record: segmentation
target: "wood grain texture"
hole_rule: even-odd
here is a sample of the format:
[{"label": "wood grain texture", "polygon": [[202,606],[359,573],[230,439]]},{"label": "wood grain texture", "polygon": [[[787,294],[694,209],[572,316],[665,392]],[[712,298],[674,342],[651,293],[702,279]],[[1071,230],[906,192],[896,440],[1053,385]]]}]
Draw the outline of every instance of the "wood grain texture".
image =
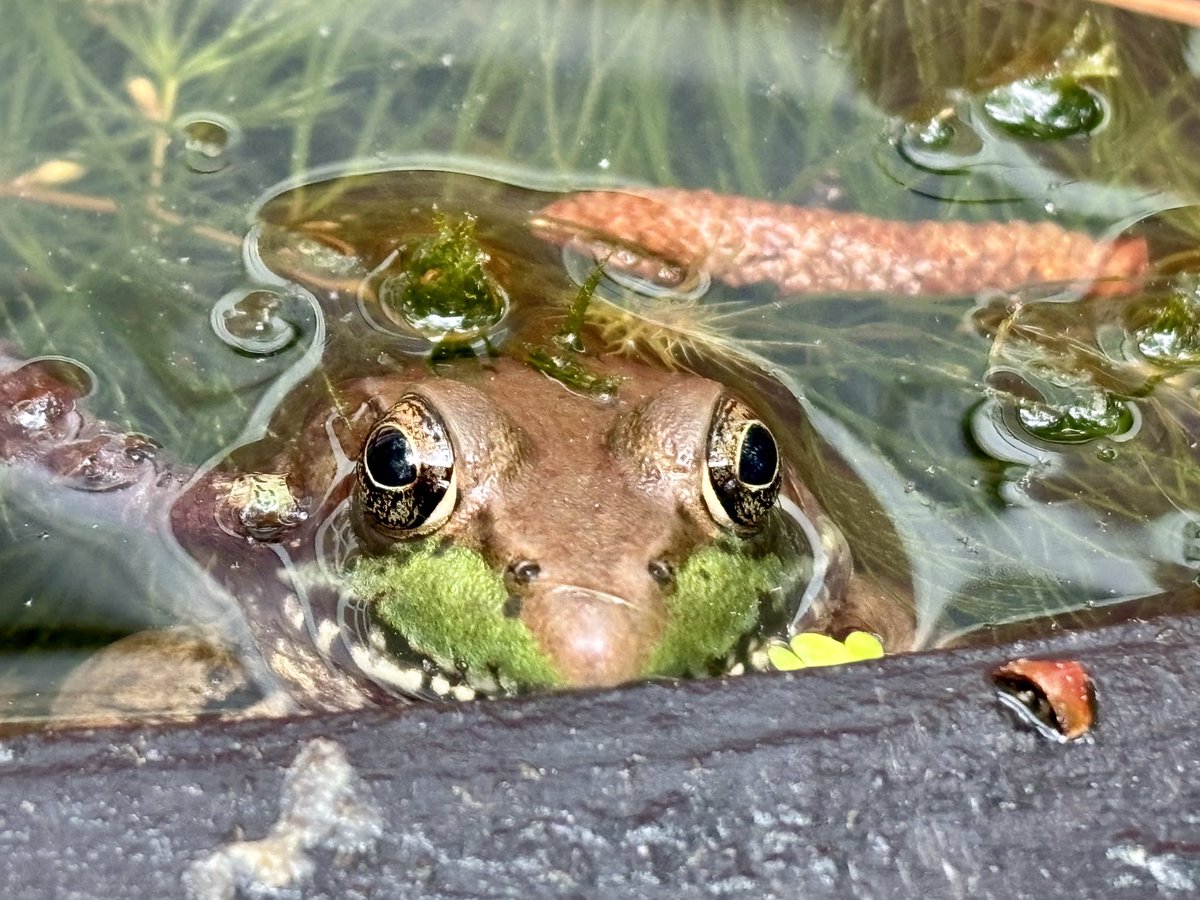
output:
[{"label": "wood grain texture", "polygon": [[[1178,616],[992,648],[902,656],[838,669],[442,707],[428,706],[174,730],[119,730],[10,738],[0,770],[0,877],[13,897],[179,896],[183,868],[243,830],[247,838],[263,837],[278,813],[283,772],[307,741],[322,736],[340,742],[388,824],[374,856],[343,866],[322,858],[304,897],[952,897],[1041,898],[1189,896],[1200,881],[1196,718],[1200,713],[1200,620]],[[987,673],[1014,656],[1049,656],[1082,660],[1096,681],[1100,719],[1091,737],[1071,745],[1055,744],[1016,724],[995,698]]]}]

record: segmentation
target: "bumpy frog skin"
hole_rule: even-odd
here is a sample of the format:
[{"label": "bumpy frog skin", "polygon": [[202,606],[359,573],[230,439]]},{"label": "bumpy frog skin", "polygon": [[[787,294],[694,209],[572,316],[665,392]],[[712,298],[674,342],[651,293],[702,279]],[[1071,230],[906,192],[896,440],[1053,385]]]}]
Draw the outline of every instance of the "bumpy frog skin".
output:
[{"label": "bumpy frog skin", "polygon": [[[722,671],[753,652],[755,636],[786,627],[814,571],[809,535],[816,537],[818,567],[835,570],[809,604],[807,620],[830,619],[829,591],[836,589],[847,559],[840,535],[798,483],[738,524],[714,494],[711,464],[723,430],[744,437],[750,408],[713,380],[611,359],[600,370],[624,379],[613,400],[583,397],[515,359],[487,361],[460,360],[443,367],[453,378],[417,370],[391,377],[356,380],[338,390],[337,413],[318,412],[297,445],[299,456],[278,456],[267,469],[288,474],[288,489],[310,515],[268,540],[302,573],[275,616],[266,608],[250,616],[262,647],[288,633],[297,647],[316,645],[321,656],[391,692],[464,698],[536,687],[612,685],[640,677]],[[254,531],[227,511],[229,488],[245,478],[226,473],[201,481],[175,505],[175,531],[187,534],[210,501],[236,534]],[[270,665],[279,672],[297,657],[295,646],[281,646]],[[410,463],[434,473],[427,483],[395,474]],[[214,552],[209,538],[184,542],[197,559]],[[762,489],[783,481],[772,458]],[[320,564],[301,561],[314,545]],[[309,701],[325,687],[305,685]]]},{"label": "bumpy frog skin", "polygon": [[[399,623],[413,617],[406,607],[423,592],[416,569],[446,544],[468,554],[458,564],[487,573],[472,593],[489,595],[486,603],[462,607],[468,621],[461,630],[481,643],[469,650],[479,668],[495,667],[500,676],[532,684],[609,685],[656,673],[676,674],[706,657],[722,658],[759,618],[759,600],[773,585],[797,580],[783,570],[809,556],[803,542],[771,534],[772,542],[737,535],[719,503],[707,502],[706,444],[723,395],[717,383],[677,374],[616,368],[626,379],[613,403],[601,403],[566,394],[562,386],[516,361],[502,360],[471,383],[436,378],[410,387],[407,395],[440,414],[458,461],[452,474],[456,499],[448,518],[410,554],[363,557],[351,573],[350,588],[360,595],[379,597],[383,613]],[[678,624],[701,612],[704,602],[729,626],[715,634],[710,652],[697,655],[665,646],[687,641]],[[424,645],[446,662],[465,654],[445,632],[441,615],[424,614]],[[711,577],[726,583],[706,601],[686,591],[703,548],[713,550]],[[513,637],[478,633],[510,620]],[[513,660],[527,630],[522,666]]]},{"label": "bumpy frog skin", "polygon": [[[460,357],[436,366],[422,359],[371,366],[371,374],[332,381],[322,372],[295,388],[262,441],[236,449],[223,464],[192,474],[175,471],[148,439],[121,433],[88,415],[78,404],[84,392],[61,363],[0,358],[0,455],[18,469],[75,491],[104,491],[123,526],[167,520],[178,543],[238,599],[252,647],[239,646],[245,676],[219,679],[223,696],[251,681],[269,698],[253,712],[352,708],[398,695],[466,698],[543,687],[607,686],[649,676],[735,671],[761,661],[764,637],[796,627],[839,635],[860,628],[879,634],[890,652],[910,648],[914,617],[905,593],[854,575],[847,544],[772,434],[794,430],[800,409],[756,408],[734,391],[699,375],[591,352],[582,357],[592,374],[620,385],[611,395],[587,396],[509,356]],[[213,701],[195,683],[211,677],[194,637],[167,634],[157,659],[145,638],[104,652],[128,678],[132,652],[149,675],[132,693],[170,693],[169,704],[112,696],[109,709],[143,711],[176,704],[178,716],[201,712]],[[379,230],[356,212],[352,188],[335,209],[306,231],[351,244],[337,229]],[[1079,276],[1134,273],[1127,248],[1114,269],[1093,252]],[[562,241],[561,222],[598,205],[549,206],[553,240]],[[365,273],[398,243],[383,234],[378,252],[363,254]],[[106,677],[102,661],[86,665],[80,678],[95,686]],[[531,203],[524,219],[545,232],[546,207]],[[334,297],[338,285],[306,277]],[[179,686],[185,668],[201,674]]]},{"label": "bumpy frog skin", "polygon": [[[776,462],[773,440],[754,479],[783,485],[782,499],[746,512],[712,470],[729,448],[769,434],[750,407],[714,381],[615,358],[598,366],[623,381],[615,400],[583,397],[519,361],[503,359],[451,363],[455,378],[431,376],[425,366],[338,386],[332,408],[322,407],[295,433],[291,448],[260,465],[262,446],[245,447],[225,465],[193,477],[172,470],[148,440],[121,433],[85,414],[60,362],[4,360],[0,399],[8,413],[0,430],[0,449],[17,469],[49,471],[72,489],[109,492],[123,528],[169,515],[172,533],[195,560],[232,583],[265,664],[301,708],[343,709],[395,694],[465,698],[542,687],[611,685],[641,677],[719,672],[749,661],[764,634],[785,629],[814,573],[821,578],[806,600],[805,627],[844,630],[860,624],[848,599],[849,555],[840,534],[793,475]],[[373,513],[370,496],[388,441],[401,412],[417,404],[437,417],[452,450],[450,501],[405,532]],[[97,679],[119,678],[128,692],[110,704],[132,714],[163,706],[130,683],[130,653],[169,669],[174,703],[210,703],[193,684],[214,676],[198,663],[210,657],[225,673],[232,661],[190,639],[167,633],[157,646],[141,635],[113,646],[103,669],[89,664],[82,684],[92,704],[115,687],[97,688]],[[902,643],[908,631],[908,611],[902,607],[871,625]],[[244,686],[222,674],[223,693]],[[238,457],[254,459],[254,471],[244,471]],[[292,708],[275,696],[271,712]]]}]

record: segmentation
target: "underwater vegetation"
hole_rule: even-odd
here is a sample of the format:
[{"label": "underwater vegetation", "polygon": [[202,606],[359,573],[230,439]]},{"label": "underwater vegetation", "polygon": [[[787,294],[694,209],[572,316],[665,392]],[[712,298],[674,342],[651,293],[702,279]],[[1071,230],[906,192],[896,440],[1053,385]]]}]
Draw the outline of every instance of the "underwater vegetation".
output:
[{"label": "underwater vegetation", "polygon": [[[837,515],[870,493],[883,518],[843,523],[866,568],[913,584],[922,642],[932,644],[979,626],[1192,588],[1200,565],[1200,507],[1193,442],[1200,322],[1194,274],[1200,122],[1196,35],[1181,25],[1089,3],[939,2],[516,2],[505,7],[368,0],[335,8],[316,0],[52,0],[10,4],[0,48],[6,88],[0,95],[0,336],[9,352],[74,359],[91,371],[89,407],[125,429],[147,435],[194,467],[262,433],[280,395],[320,366],[326,322],[301,296],[243,253],[257,199],[280,186],[348,172],[410,167],[461,170],[544,190],[611,189],[627,185],[698,189],[898,221],[1040,223],[1103,243],[1124,237],[1149,247],[1149,278],[1088,300],[1070,283],[904,297],[889,289],[796,291],[714,282],[696,296],[643,301],[636,326],[606,324],[601,304],[590,323],[664,358],[737,354],[773,374],[811,410],[814,429],[832,450],[819,498]],[[0,598],[7,648],[22,692],[84,651],[146,627],[222,617],[222,598],[169,552],[138,558],[67,504],[46,502],[0,477],[6,584]],[[618,309],[626,294],[606,280],[597,295]],[[488,299],[497,318],[508,300]]]}]

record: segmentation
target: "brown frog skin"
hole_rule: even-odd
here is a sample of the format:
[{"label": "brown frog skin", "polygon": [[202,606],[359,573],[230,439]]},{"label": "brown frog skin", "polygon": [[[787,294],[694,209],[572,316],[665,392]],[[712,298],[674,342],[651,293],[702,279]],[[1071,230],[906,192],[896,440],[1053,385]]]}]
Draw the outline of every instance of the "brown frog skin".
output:
[{"label": "brown frog skin", "polygon": [[[363,543],[375,549],[413,536],[388,534],[361,509],[361,460],[371,435],[401,398],[419,398],[440,416],[456,455],[454,505],[433,535],[438,541],[474,549],[505,579],[506,614],[518,618],[561,675],[565,686],[608,686],[639,677],[672,617],[667,605],[675,574],[694,552],[731,536],[731,522],[705,493],[705,446],[717,405],[733,394],[714,381],[618,358],[607,358],[597,370],[623,380],[613,400],[585,398],[518,360],[459,361],[432,373],[420,366],[397,374],[356,379],[336,390],[331,411],[322,398],[290,450],[259,466],[253,449],[199,481],[172,509],[172,526],[192,555],[214,569],[236,549],[259,544],[228,510],[228,486],[252,470],[287,474],[289,487],[307,516],[269,539],[275,553],[290,553],[293,570],[320,540],[316,533],[349,498],[348,520]],[[394,689],[406,681],[345,648],[335,635],[334,597],[325,584],[305,585],[307,596],[266,596],[247,618],[274,671],[288,671],[316,645],[324,659],[308,658],[318,677],[302,676],[302,693],[308,704],[336,689],[321,705],[342,706],[362,681],[337,678],[338,672],[359,670]],[[845,540],[796,476],[787,470],[784,492],[821,542],[825,581],[806,614],[806,627],[837,632],[868,624],[897,649],[911,641],[911,615],[903,603],[878,604],[878,593],[854,582]],[[204,532],[213,519],[233,523],[230,540]],[[810,550],[796,534],[788,552],[807,555]],[[303,629],[295,604],[307,605]]]},{"label": "brown frog skin", "polygon": [[[771,610],[773,633],[794,629],[841,634],[860,628],[879,634],[889,652],[911,648],[914,618],[909,591],[881,577],[856,575],[845,538],[810,490],[791,451],[812,441],[796,398],[759,372],[747,375],[775,397],[761,403],[696,373],[602,353],[595,334],[581,358],[592,375],[620,382],[612,396],[588,396],[530,367],[517,351],[545,339],[551,326],[516,302],[508,321],[507,355],[460,356],[440,364],[390,352],[389,337],[351,331],[331,333],[327,345],[353,348],[347,359],[315,371],[280,404],[264,436],[197,472],[180,471],[149,438],[124,433],[87,413],[79,369],[61,361],[0,357],[0,458],[38,490],[92,497],[98,516],[129,533],[154,534],[191,567],[196,580],[221,586],[242,613],[235,626],[187,628],[118,642],[78,669],[57,708],[63,716],[179,718],[226,708],[246,693],[260,698],[240,714],[347,709],[402,696],[466,697],[521,692],[527,684],[599,688],[649,676],[735,671],[762,661],[760,610]],[[528,230],[546,195],[454,175],[423,173],[384,173],[349,181],[332,202],[319,190],[314,214],[286,193],[277,208],[308,218],[256,239],[273,272],[314,287],[323,305],[334,304],[404,240],[400,211],[455,209],[449,198],[470,194],[469,209],[510,204],[518,228],[482,230],[510,295],[516,300],[569,290],[557,252]],[[408,547],[433,576],[401,590],[457,598],[460,567],[437,574],[441,561],[465,562],[490,598],[494,632],[516,625],[525,661],[513,669],[493,645],[478,650],[473,669],[431,620],[454,618],[428,603],[404,626],[377,623],[392,575],[359,561],[401,558]],[[384,466],[371,450],[414,403],[440,422],[455,459],[441,480],[450,498],[420,506],[418,520],[397,527],[371,469]],[[327,278],[289,256],[297,233],[355,251],[360,273]],[[768,499],[753,516],[721,493],[739,482],[750,435],[771,444],[749,493]],[[693,623],[733,595],[744,596],[739,627],[684,652]],[[855,496],[838,512],[879,535],[885,528]],[[723,462],[714,463],[712,447],[720,417],[733,416]],[[473,640],[478,613],[455,625]],[[714,489],[713,466],[726,466],[722,492]],[[726,359],[715,369],[751,371]],[[271,201],[259,216],[274,225]],[[682,596],[703,601],[680,610]],[[434,203],[412,200],[426,189]]]},{"label": "brown frog skin", "polygon": [[[557,252],[542,239],[565,240],[544,222],[586,219],[587,228],[604,232],[604,205],[616,202],[626,222],[630,205],[609,193],[556,204],[556,196],[445,173],[380,173],[341,180],[335,191],[287,191],[258,210],[266,229],[255,248],[273,273],[313,287],[331,323],[342,322],[340,298],[380,267],[427,210],[508,209],[508,228],[480,222],[494,266],[515,301],[505,355],[452,360],[439,365],[393,352],[387,338],[344,329],[328,339],[331,347],[359,347],[349,360],[314,373],[280,405],[264,437],[195,474],[176,469],[150,439],[121,432],[85,412],[79,371],[63,362],[0,356],[0,457],[38,489],[87,497],[106,520],[131,533],[165,522],[171,545],[237,600],[241,628],[192,628],[128,637],[77,670],[57,707],[62,716],[178,718],[225,707],[244,692],[260,697],[247,714],[353,708],[399,695],[471,696],[521,690],[518,676],[452,677],[443,671],[456,649],[430,639],[421,665],[397,666],[383,631],[371,624],[371,605],[347,593],[347,558],[385,556],[393,545],[432,544],[432,561],[449,547],[475,554],[503,585],[503,618],[520,623],[563,686],[606,686],[680,667],[662,666],[655,653],[683,616],[671,606],[690,562],[712,547],[734,545],[731,560],[755,556],[755,528],[766,530],[786,565],[805,560],[786,588],[798,619],[774,625],[840,634],[857,628],[877,632],[890,653],[912,647],[913,611],[906,587],[853,562],[845,539],[824,506],[879,552],[890,527],[862,495],[815,497],[804,479],[820,472],[797,398],[752,368],[721,361],[713,370],[742,372],[743,394],[698,374],[601,353],[597,342],[582,358],[594,376],[620,379],[614,397],[586,397],[518,360],[521,340],[546,341],[546,326],[522,314],[530,299],[566,290]],[[377,520],[390,503],[365,500],[364,458],[398,406],[431,408],[456,454],[450,499],[434,504],[411,529]],[[779,501],[771,506],[769,526],[732,524],[709,480],[707,450],[715,414],[733,397],[780,442]],[[654,196],[656,223],[666,201],[691,222],[743,222],[737,215],[709,216],[720,197],[678,193]],[[310,238],[347,256],[329,275],[297,248]],[[1135,274],[1145,262],[1109,264],[1098,247],[1078,276]],[[755,222],[795,223],[796,208],[755,209]],[[719,649],[737,669],[755,654],[741,641]],[[720,661],[691,661],[696,672],[721,667]],[[807,269],[821,261],[804,258],[786,271]],[[756,277],[734,268],[727,282]],[[870,289],[907,289],[890,282]],[[614,223],[618,240],[632,240]]]},{"label": "brown frog skin", "polygon": [[[271,430],[292,429],[293,438],[281,453],[275,436],[238,450],[225,464],[193,476],[171,470],[147,439],[122,434],[80,409],[77,393],[51,363],[4,361],[0,384],[0,452],[15,467],[35,468],[75,490],[105,489],[126,527],[168,514],[172,533],[193,559],[224,582],[240,603],[263,666],[258,673],[268,698],[255,712],[356,707],[412,687],[410,681],[348,648],[338,629],[336,584],[297,576],[313,563],[324,529],[340,508],[365,545],[378,546],[395,539],[369,521],[355,500],[363,449],[374,428],[402,398],[418,397],[438,412],[458,456],[453,507],[436,534],[444,542],[476,548],[505,577],[510,609],[547,655],[567,686],[607,686],[638,678],[669,624],[674,574],[696,550],[728,537],[732,527],[704,494],[705,445],[716,406],[733,394],[712,380],[611,357],[599,370],[624,379],[614,401],[582,397],[516,359],[455,361],[449,378],[423,366],[349,381],[321,400],[298,427],[287,414]],[[236,678],[230,658],[190,633],[165,633],[157,643],[140,635],[114,646],[79,674],[93,704],[97,685],[119,670],[124,692],[106,704],[126,714],[181,704],[193,713],[245,687],[255,667]],[[783,495],[807,520],[810,536],[819,535],[824,581],[807,609],[803,627],[834,633],[867,626],[899,650],[912,640],[909,609],[852,577],[849,555],[840,533],[791,471],[785,473]],[[245,509],[246,479],[284,475],[290,497],[269,511]],[[164,684],[130,677],[137,670],[170,673]],[[461,683],[451,696],[472,696],[475,689]],[[208,696],[197,684],[214,683],[218,697]]]}]

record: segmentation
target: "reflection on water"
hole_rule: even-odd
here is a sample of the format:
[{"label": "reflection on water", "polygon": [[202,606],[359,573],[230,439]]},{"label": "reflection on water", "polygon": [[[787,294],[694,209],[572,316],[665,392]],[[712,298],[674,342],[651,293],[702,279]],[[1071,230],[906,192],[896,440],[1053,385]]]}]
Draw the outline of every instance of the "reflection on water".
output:
[{"label": "reflection on water", "polygon": [[[686,17],[670,2],[514,7],[511,20],[466,4],[364,3],[331,17],[325,4],[300,0],[238,4],[207,0],[189,5],[85,2],[86,16],[68,15],[56,3],[16,5],[0,45],[11,83],[0,102],[8,123],[0,180],[0,328],[12,355],[72,358],[96,373],[87,406],[116,430],[154,436],[165,478],[156,514],[137,519],[114,492],[76,496],[13,466],[2,477],[4,692],[14,716],[44,713],[70,658],[155,626],[218,624],[222,642],[246,650],[258,696],[272,689],[228,591],[174,541],[165,513],[195,467],[210,473],[234,446],[244,458],[299,439],[338,446],[337,423],[299,437],[281,433],[281,400],[347,376],[377,374],[428,347],[428,330],[462,331],[474,353],[510,352],[509,339],[558,327],[533,321],[547,285],[586,280],[600,242],[610,263],[591,309],[594,337],[614,350],[688,364],[762,394],[800,397],[810,423],[779,430],[802,454],[816,498],[844,530],[862,575],[912,593],[923,646],[996,623],[1184,589],[1195,584],[1200,499],[1193,488],[1197,342],[1194,197],[1197,88],[1188,64],[1189,31],[1081,4],[897,3],[720,4]],[[695,257],[649,243],[638,230],[671,219],[643,208],[630,232],[608,221],[562,250],[523,226],[485,231],[497,205],[525,196],[504,215],[526,223],[546,207],[532,192],[457,188],[446,196],[378,195],[380,181],[367,181],[356,233],[377,235],[370,253],[337,242],[328,222],[347,210],[345,173],[408,167],[465,170],[544,191],[645,185],[698,188],[898,222],[932,219],[934,231],[877,225],[850,250],[836,217],[793,215],[782,233],[767,212]],[[479,216],[492,263],[519,282],[485,323],[396,315],[396,300],[437,267],[394,269],[415,255],[407,221],[438,212]],[[817,283],[803,296],[794,279],[721,279],[716,262],[752,251],[759,266],[784,265],[807,235],[821,233],[818,256],[859,280]],[[305,233],[273,229],[269,203],[244,245],[248,209],[282,181],[330,183],[328,217],[314,199]],[[1077,236],[1050,260],[1074,263],[1093,251],[1102,266],[1044,271],[1012,248],[1049,233]],[[947,296],[929,297],[929,268],[955,273]],[[887,259],[915,270],[905,284],[880,274]],[[993,223],[949,243],[952,222]],[[9,423],[24,429],[40,412],[26,403]],[[1138,279],[1148,248],[1153,278]]]}]

